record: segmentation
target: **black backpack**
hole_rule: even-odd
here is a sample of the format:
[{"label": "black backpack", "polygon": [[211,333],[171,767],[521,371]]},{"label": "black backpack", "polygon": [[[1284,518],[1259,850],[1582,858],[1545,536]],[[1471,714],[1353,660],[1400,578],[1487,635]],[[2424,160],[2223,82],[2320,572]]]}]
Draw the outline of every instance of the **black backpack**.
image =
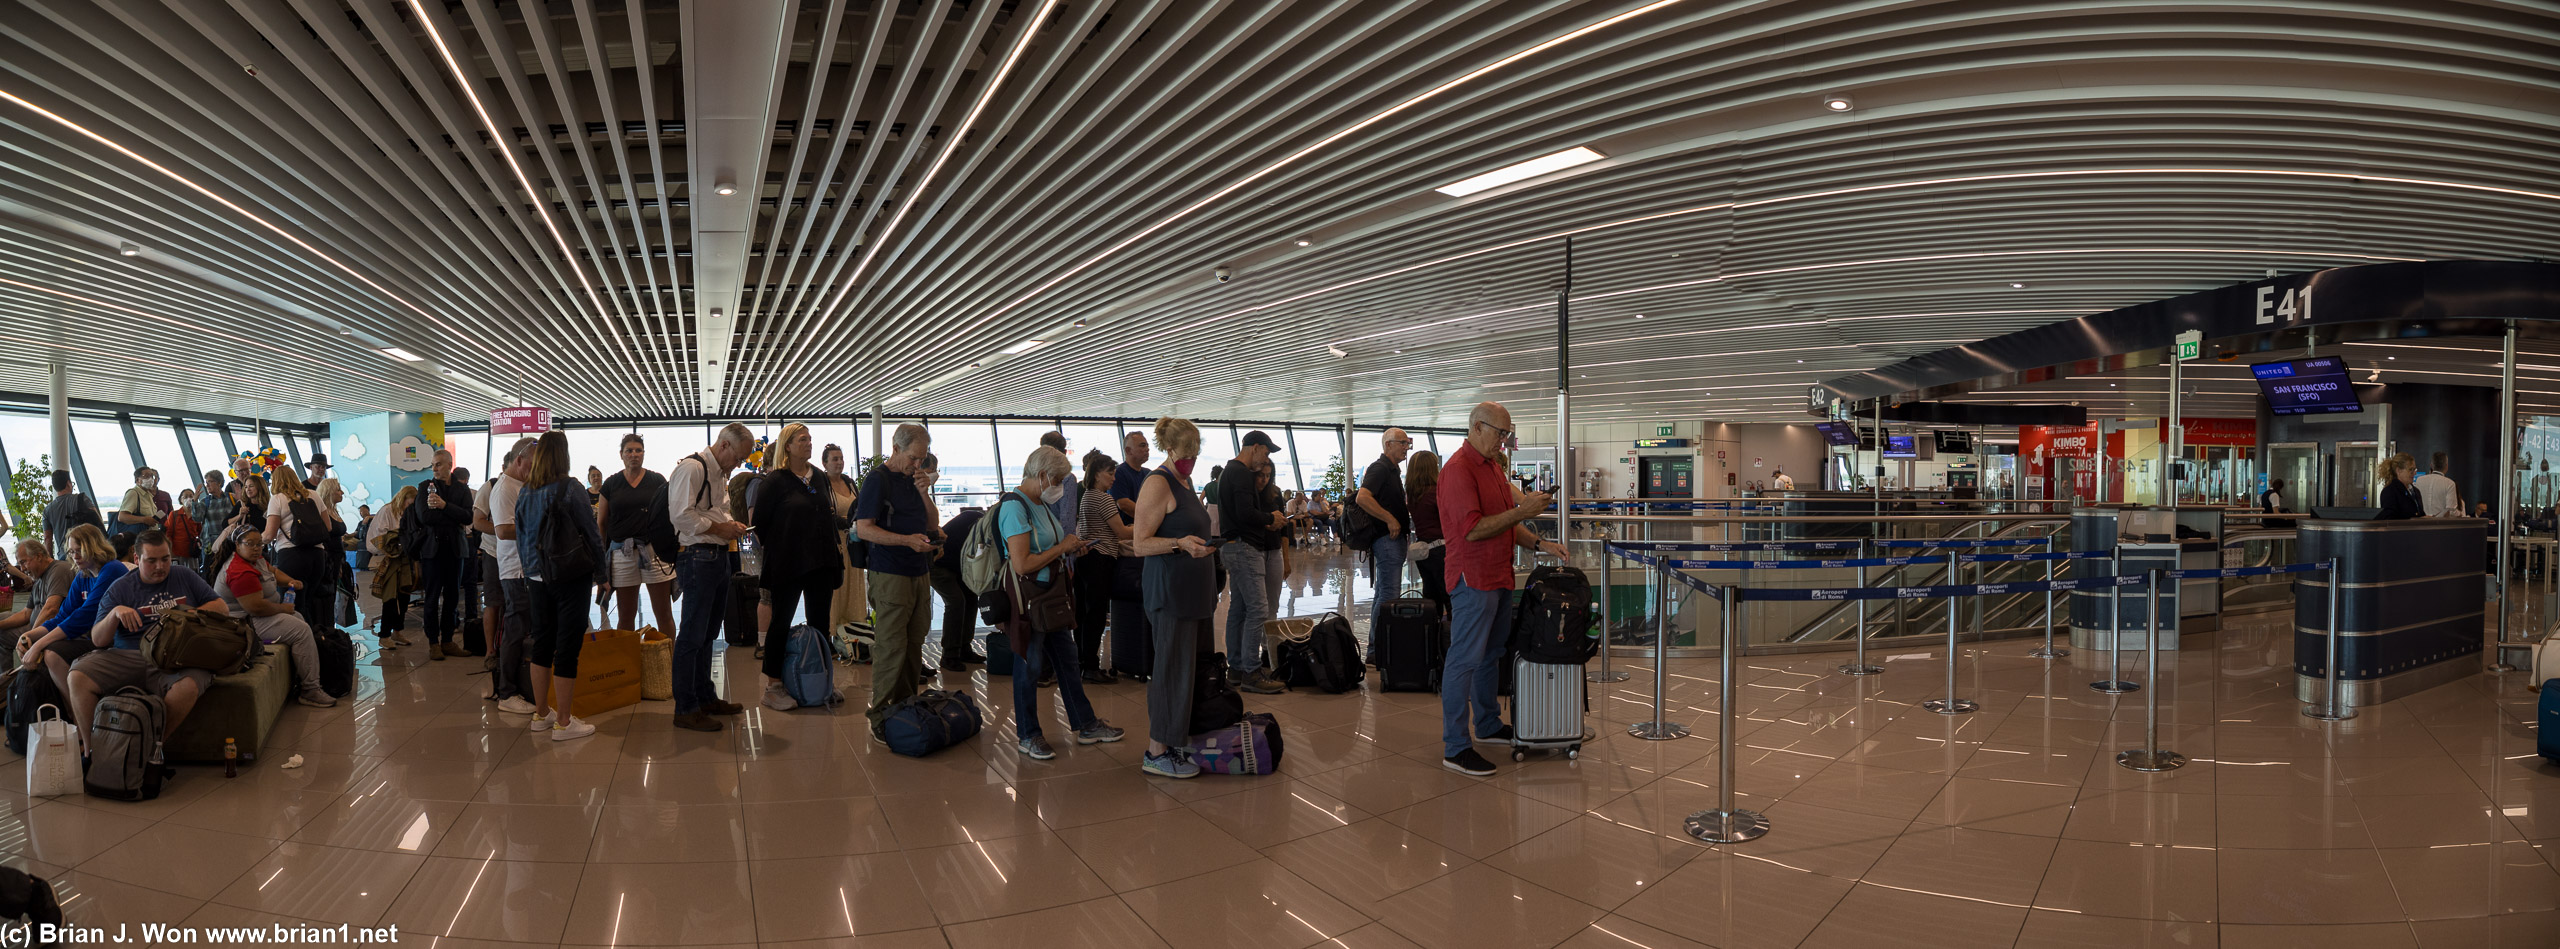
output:
[{"label": "black backpack", "polygon": [[1228,679],[1227,659],[1223,653],[1205,653],[1197,658],[1191,715],[1187,732],[1195,736],[1233,725],[1243,720],[1244,708],[1242,697],[1232,686]]},{"label": "black backpack", "polygon": [[296,547],[315,548],[326,545],[330,532],[316,501],[306,497],[289,501],[290,516],[285,526],[288,540]]},{"label": "black backpack", "polygon": [[1515,614],[1513,649],[1520,658],[1534,663],[1580,665],[1590,660],[1597,652],[1598,639],[1594,631],[1592,591],[1586,576],[1577,568],[1569,566],[1539,566],[1529,575]]},{"label": "black backpack", "polygon": [[571,516],[591,516],[581,504],[577,515],[565,515],[557,511],[552,512],[544,521],[539,542],[544,564],[544,579],[554,583],[570,578],[593,578],[598,559],[597,552],[589,545],[586,535],[571,520]]}]

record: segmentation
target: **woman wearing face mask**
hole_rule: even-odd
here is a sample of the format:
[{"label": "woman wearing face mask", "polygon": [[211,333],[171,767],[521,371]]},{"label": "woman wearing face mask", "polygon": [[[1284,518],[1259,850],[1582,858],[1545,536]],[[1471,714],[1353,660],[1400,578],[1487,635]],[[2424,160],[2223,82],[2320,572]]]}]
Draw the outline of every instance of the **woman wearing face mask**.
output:
[{"label": "woman wearing face mask", "polygon": [[834,512],[837,549],[845,561],[842,584],[833,592],[829,617],[833,624],[865,622],[868,614],[862,569],[850,557],[846,538],[851,526],[851,512],[858,495],[853,479],[845,473],[846,458],[843,451],[838,445],[828,444],[822,453],[830,509]]},{"label": "woman wearing face mask", "polygon": [[1024,464],[1023,479],[1012,496],[998,499],[993,514],[1005,546],[1003,567],[1012,572],[990,596],[1015,596],[1010,618],[1002,627],[1019,662],[1012,678],[1019,753],[1036,760],[1050,760],[1056,753],[1043,734],[1037,689],[1045,671],[1054,674],[1075,741],[1081,745],[1119,741],[1125,732],[1097,718],[1084,692],[1072,623],[1044,633],[1034,630],[1023,609],[1026,601],[1067,581],[1058,560],[1087,546],[1077,535],[1065,533],[1048,508],[1063,498],[1065,481],[1072,476],[1072,466],[1062,451],[1045,445],[1034,450]]},{"label": "woman wearing face mask", "polygon": [[761,479],[752,521],[764,559],[759,586],[771,592],[771,612],[766,634],[762,670],[767,680],[763,703],[769,708],[786,711],[798,706],[781,683],[788,666],[788,645],[795,603],[805,612],[807,625],[822,630],[833,628],[829,615],[834,589],[843,582],[844,567],[832,496],[822,473],[813,464],[813,439],[805,424],[793,423],[784,427],[776,441],[781,458]]},{"label": "woman wearing face mask", "polygon": [[1203,539],[1210,529],[1206,510],[1193,487],[1192,470],[1199,451],[1200,434],[1189,420],[1164,416],[1154,424],[1154,441],[1171,462],[1148,473],[1136,503],[1131,554],[1144,559],[1142,589],[1155,651],[1151,678],[1146,688],[1150,738],[1141,767],[1145,773],[1177,779],[1195,778],[1201,771],[1186,750],[1199,657],[1211,649],[1212,619],[1218,595],[1214,562],[1207,559],[1215,548]]}]

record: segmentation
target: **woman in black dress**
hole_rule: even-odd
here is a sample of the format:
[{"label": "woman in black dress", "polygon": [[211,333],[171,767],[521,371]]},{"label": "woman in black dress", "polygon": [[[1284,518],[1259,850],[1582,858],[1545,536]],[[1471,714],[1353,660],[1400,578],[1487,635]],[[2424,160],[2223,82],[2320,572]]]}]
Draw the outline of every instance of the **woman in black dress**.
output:
[{"label": "woman in black dress", "polygon": [[2414,459],[2406,453],[2398,453],[2383,462],[2377,468],[2377,481],[2381,482],[2380,502],[2381,512],[2376,518],[2387,520],[2417,518],[2423,516],[2423,509],[2413,485],[2415,469]]},{"label": "woman in black dress", "polygon": [[832,495],[824,474],[812,465],[813,439],[804,423],[785,425],[776,441],[780,458],[761,478],[752,520],[763,559],[760,587],[770,592],[771,611],[764,643],[765,704],[769,709],[788,710],[797,706],[781,683],[788,665],[788,643],[796,601],[806,613],[805,624],[822,631],[830,629],[831,596],[845,578]]}]

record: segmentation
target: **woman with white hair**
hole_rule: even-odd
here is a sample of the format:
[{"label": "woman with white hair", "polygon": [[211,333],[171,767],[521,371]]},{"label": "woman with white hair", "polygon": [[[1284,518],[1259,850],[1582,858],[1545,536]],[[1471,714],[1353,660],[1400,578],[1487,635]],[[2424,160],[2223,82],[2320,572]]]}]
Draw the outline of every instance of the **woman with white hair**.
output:
[{"label": "woman with white hair", "polygon": [[1165,453],[1168,462],[1149,473],[1136,501],[1131,555],[1143,558],[1142,590],[1155,650],[1146,696],[1149,719],[1149,741],[1141,768],[1146,773],[1181,780],[1198,776],[1200,769],[1186,751],[1199,656],[1211,650],[1212,618],[1218,596],[1215,564],[1207,559],[1215,548],[1203,539],[1210,533],[1208,513],[1193,486],[1192,470],[1201,446],[1198,428],[1188,420],[1164,416],[1154,424],[1154,444]]},{"label": "woman with white hair", "polygon": [[[1014,491],[998,499],[993,513],[1003,545],[1001,569],[1009,571],[991,595],[1012,597],[1010,616],[1001,625],[1020,663],[1012,677],[1018,752],[1035,760],[1050,760],[1056,754],[1042,733],[1038,687],[1044,673],[1053,671],[1076,743],[1083,745],[1120,741],[1125,732],[1098,718],[1086,696],[1080,671],[1072,604],[1061,559],[1087,548],[1084,539],[1063,529],[1048,506],[1063,498],[1065,484],[1073,475],[1072,465],[1062,451],[1044,444],[1029,455],[1023,467],[1023,479]],[[1028,604],[1047,597],[1068,597],[1067,607],[1049,629],[1039,629],[1029,615]]]}]

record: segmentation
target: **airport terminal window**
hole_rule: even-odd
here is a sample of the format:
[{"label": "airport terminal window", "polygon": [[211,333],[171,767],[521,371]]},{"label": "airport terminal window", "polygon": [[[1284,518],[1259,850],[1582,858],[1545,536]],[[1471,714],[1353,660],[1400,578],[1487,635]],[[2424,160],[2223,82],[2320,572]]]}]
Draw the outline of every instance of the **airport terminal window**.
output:
[{"label": "airport terminal window", "polygon": [[1230,425],[1218,424],[1196,423],[1201,433],[1201,449],[1195,464],[1194,488],[1205,490],[1208,483],[1208,472],[1214,468],[1224,465],[1233,459],[1235,451],[1235,441],[1239,434]]},{"label": "airport terminal window", "polygon": [[996,423],[997,446],[1001,453],[999,459],[1000,479],[1004,487],[1009,489],[1019,483],[1023,463],[1034,449],[1039,446],[1041,436],[1058,428],[1055,424],[1046,422],[1007,422]]},{"label": "airport terminal window", "polygon": [[[1342,457],[1341,430],[1336,426],[1293,426],[1293,438],[1296,444],[1296,464],[1301,481],[1300,486],[1306,490],[1320,490],[1324,488],[1327,471]],[[1356,476],[1345,473],[1345,485]]]},{"label": "airport terminal window", "polygon": [[202,471],[219,471],[227,473],[231,470],[229,453],[225,449],[221,432],[213,428],[199,425],[189,425],[187,429],[187,440]]},{"label": "airport terminal window", "polygon": [[812,434],[812,464],[823,469],[823,449],[831,443],[845,451],[847,473],[852,473],[867,448],[867,429],[847,422],[816,422],[808,424]]},{"label": "airport terminal window", "polygon": [[445,447],[452,453],[456,467],[470,471],[470,483],[476,491],[492,473],[488,463],[491,438],[486,432],[447,432]]},{"label": "airport terminal window", "polygon": [[1353,432],[1350,467],[1346,475],[1355,488],[1361,474],[1368,465],[1383,454],[1383,430],[1358,429]]},{"label": "airport terminal window", "polygon": [[676,462],[686,455],[703,450],[710,442],[710,431],[700,425],[642,425],[635,431],[643,437],[647,455],[645,466],[662,474],[668,473]]},{"label": "airport terminal window", "polygon": [[1082,474],[1083,456],[1087,451],[1098,450],[1118,461],[1121,457],[1123,436],[1117,425],[1069,422],[1059,427],[1068,440],[1069,453],[1081,479]]},{"label": "airport terminal window", "polygon": [[[934,490],[946,518],[965,506],[982,506],[997,493],[1012,486],[1013,482],[1005,480],[995,452],[993,427],[986,418],[968,419],[935,419],[927,424],[931,439],[930,451],[938,458],[942,475]],[[957,498],[942,497],[955,494],[964,496]]]},{"label": "airport terminal window", "polygon": [[[5,453],[10,475],[14,473],[21,463],[32,463],[49,470],[50,439],[49,424],[45,417],[0,412],[0,453]],[[27,525],[24,533],[19,533],[11,538],[12,545],[18,540],[37,532],[37,525]],[[39,503],[50,496],[49,486],[38,499]],[[13,524],[12,531],[18,531]]]},{"label": "airport terminal window", "polygon": [[629,425],[615,425],[610,427],[565,429],[571,460],[571,474],[583,484],[588,466],[593,466],[603,472],[617,471],[620,466],[618,450],[621,437],[632,430]]},{"label": "airport terminal window", "polygon": [[143,463],[155,468],[159,473],[163,490],[168,492],[174,500],[180,490],[192,483],[191,470],[176,432],[165,419],[147,419],[137,418],[132,421],[134,433],[143,450]]},{"label": "airport terminal window", "polygon": [[119,510],[124,492],[132,486],[134,463],[120,424],[111,420],[91,420],[74,417],[70,424],[78,455],[85,467],[90,489],[104,514]]}]

